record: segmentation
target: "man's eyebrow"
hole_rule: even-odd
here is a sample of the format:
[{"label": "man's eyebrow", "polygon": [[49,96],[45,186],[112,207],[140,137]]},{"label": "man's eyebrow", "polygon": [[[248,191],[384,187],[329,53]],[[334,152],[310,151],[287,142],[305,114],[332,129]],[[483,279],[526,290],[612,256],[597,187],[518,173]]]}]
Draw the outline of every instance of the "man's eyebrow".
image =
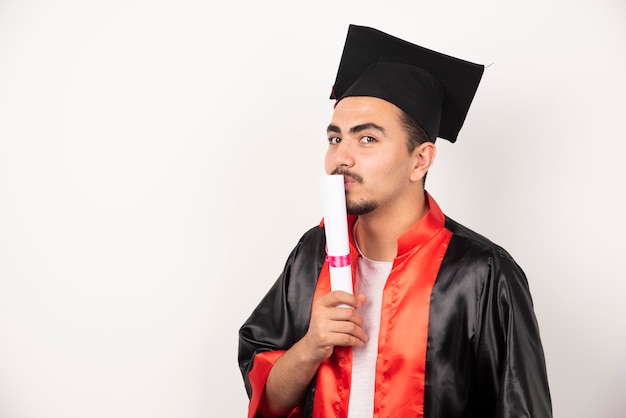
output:
[{"label": "man's eyebrow", "polygon": [[[353,134],[366,130],[371,129],[376,130],[384,134],[386,130],[382,127],[374,123],[369,122],[361,124],[353,126],[348,131]],[[337,126],[331,123],[327,128],[327,133],[341,133],[341,129]]]},{"label": "man's eyebrow", "polygon": [[327,133],[341,133],[341,129],[337,126],[332,124],[329,124],[327,128]]}]

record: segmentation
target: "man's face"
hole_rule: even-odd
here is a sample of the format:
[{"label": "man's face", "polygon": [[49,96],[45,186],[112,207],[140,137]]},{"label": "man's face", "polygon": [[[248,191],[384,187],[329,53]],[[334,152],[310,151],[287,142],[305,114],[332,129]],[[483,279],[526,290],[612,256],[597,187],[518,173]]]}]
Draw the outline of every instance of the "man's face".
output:
[{"label": "man's face", "polygon": [[329,145],[325,159],[325,169],[328,174],[343,174],[345,178],[346,197],[348,212],[361,215],[377,210],[390,210],[399,209],[407,201],[406,196],[416,196],[416,168],[418,156],[418,149],[409,155],[407,144],[407,134],[401,123],[401,110],[394,105],[381,99],[370,97],[348,97],[341,100],[336,106],[328,132]]}]

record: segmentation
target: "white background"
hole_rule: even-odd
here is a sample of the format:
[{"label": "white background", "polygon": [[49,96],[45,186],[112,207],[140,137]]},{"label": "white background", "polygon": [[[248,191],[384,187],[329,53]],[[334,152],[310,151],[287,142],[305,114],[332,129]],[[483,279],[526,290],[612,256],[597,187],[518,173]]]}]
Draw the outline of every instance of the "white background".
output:
[{"label": "white background", "polygon": [[329,96],[349,23],[371,26],[429,48],[489,66],[457,143],[438,142],[439,152],[426,186],[447,214],[505,247],[527,272],[543,339],[556,417],[623,417],[626,411],[626,303],[625,187],[626,5],[622,0],[554,1],[369,1],[263,2],[158,1],[0,0],[0,418],[243,417],[248,404],[237,363],[237,330],[278,275],[289,252],[302,233],[320,220],[318,185],[332,105]]}]

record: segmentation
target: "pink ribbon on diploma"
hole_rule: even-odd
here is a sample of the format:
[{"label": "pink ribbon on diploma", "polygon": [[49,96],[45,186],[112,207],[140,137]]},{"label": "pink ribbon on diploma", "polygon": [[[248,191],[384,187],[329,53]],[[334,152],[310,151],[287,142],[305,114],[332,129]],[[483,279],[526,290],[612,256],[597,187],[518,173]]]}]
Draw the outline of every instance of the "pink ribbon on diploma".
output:
[{"label": "pink ribbon on diploma", "polygon": [[350,256],[348,253],[347,255],[341,256],[332,256],[328,255],[327,254],[326,259],[328,262],[330,267],[338,268],[343,267],[349,266],[350,264]]}]

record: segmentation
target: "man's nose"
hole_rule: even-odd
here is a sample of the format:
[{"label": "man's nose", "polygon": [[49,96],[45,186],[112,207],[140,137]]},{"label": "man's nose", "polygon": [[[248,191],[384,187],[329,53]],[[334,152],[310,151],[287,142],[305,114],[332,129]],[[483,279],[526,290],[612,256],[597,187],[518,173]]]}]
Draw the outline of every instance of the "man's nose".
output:
[{"label": "man's nose", "polygon": [[354,155],[351,145],[343,141],[337,144],[336,151],[334,157],[334,162],[337,167],[350,167],[354,165]]}]

